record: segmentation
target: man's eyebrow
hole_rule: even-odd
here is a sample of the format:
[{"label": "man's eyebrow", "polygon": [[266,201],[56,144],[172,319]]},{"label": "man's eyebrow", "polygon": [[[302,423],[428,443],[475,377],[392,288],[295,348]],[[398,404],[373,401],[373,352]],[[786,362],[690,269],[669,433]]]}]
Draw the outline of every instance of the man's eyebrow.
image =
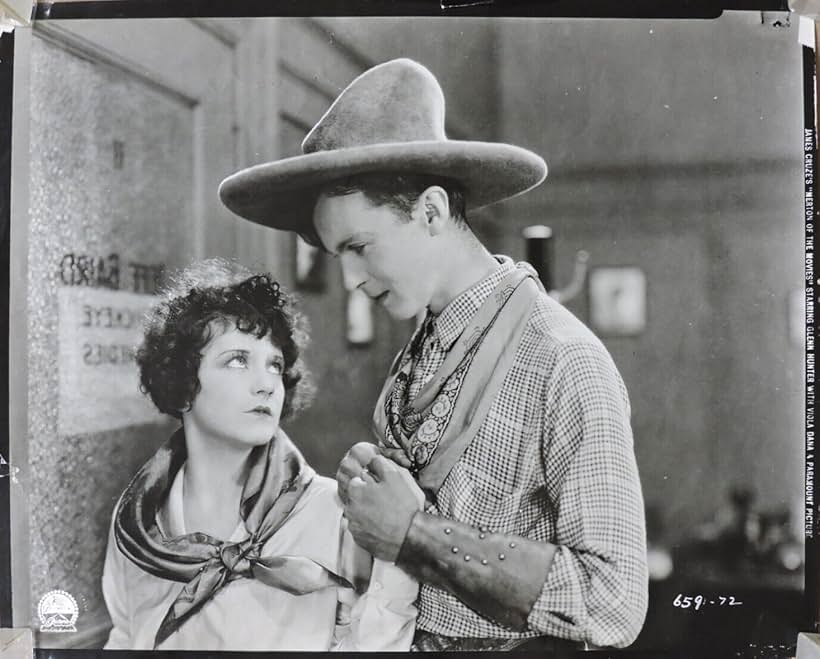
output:
[{"label": "man's eyebrow", "polygon": [[354,241],[354,237],[351,236],[344,239],[337,244],[336,249],[336,254],[338,254],[348,247],[348,245]]},{"label": "man's eyebrow", "polygon": [[364,240],[368,240],[372,239],[373,234],[369,232],[365,231],[364,232],[360,231],[355,233],[339,242],[336,247],[336,253],[334,256],[340,253],[352,243]]}]

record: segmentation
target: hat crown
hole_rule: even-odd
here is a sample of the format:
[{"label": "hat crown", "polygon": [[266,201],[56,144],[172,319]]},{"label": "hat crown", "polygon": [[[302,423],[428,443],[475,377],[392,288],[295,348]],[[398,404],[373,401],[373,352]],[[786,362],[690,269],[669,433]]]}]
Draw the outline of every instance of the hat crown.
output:
[{"label": "hat crown", "polygon": [[428,69],[413,60],[401,58],[378,65],[358,76],[338,97],[302,142],[303,154],[380,144],[422,141],[446,141],[444,125],[445,103],[443,92],[436,79]]}]

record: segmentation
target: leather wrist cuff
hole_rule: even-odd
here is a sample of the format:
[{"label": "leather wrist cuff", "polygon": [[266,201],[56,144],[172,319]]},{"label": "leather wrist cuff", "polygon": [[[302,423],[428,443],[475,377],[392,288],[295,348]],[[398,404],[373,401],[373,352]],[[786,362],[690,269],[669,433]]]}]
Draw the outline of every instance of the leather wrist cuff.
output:
[{"label": "leather wrist cuff", "polygon": [[418,511],[412,520],[396,563],[420,581],[447,590],[476,612],[500,625],[520,631],[527,629],[527,617],[544,584],[555,553],[555,547],[547,543],[534,541],[518,536],[496,533]]}]

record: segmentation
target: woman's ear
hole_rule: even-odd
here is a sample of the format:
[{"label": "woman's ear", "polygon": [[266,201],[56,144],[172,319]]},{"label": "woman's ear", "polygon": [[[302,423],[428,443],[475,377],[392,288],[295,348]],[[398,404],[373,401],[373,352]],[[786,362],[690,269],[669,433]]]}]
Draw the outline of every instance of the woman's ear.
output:
[{"label": "woman's ear", "polygon": [[417,201],[415,211],[418,215],[420,220],[425,224],[426,229],[430,235],[438,235],[446,228],[446,224],[450,221],[449,206],[449,200],[446,191],[439,186],[432,186],[423,191]]}]

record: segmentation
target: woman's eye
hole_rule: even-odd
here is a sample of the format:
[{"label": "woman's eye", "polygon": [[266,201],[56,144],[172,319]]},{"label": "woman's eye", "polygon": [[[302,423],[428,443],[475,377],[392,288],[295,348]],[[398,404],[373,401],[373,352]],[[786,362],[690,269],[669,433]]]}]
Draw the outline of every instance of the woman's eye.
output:
[{"label": "woman's eye", "polygon": [[284,370],[284,362],[281,360],[274,360],[269,367],[272,373],[279,374],[283,374]]},{"label": "woman's eye", "polygon": [[247,362],[246,356],[240,354],[239,355],[235,355],[230,358],[227,363],[227,366],[233,368],[241,368],[245,366]]},{"label": "woman's eye", "polygon": [[358,255],[362,255],[365,249],[366,245],[367,244],[353,244],[349,246],[349,249]]}]

